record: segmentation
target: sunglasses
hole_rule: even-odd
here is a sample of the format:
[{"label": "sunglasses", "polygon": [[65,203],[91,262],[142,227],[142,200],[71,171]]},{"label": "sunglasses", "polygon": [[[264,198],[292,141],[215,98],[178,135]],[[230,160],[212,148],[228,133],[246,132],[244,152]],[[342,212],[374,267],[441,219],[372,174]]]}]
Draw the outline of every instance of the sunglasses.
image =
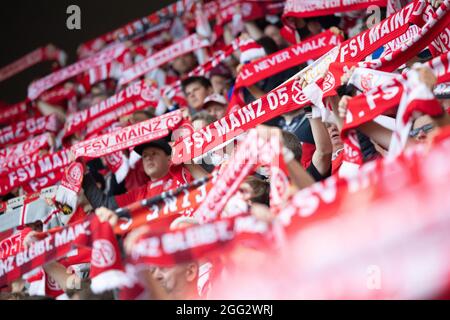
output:
[{"label": "sunglasses", "polygon": [[410,137],[414,138],[415,137],[422,131],[425,133],[427,133],[431,131],[434,127],[432,124],[428,124],[421,127],[414,129],[410,131]]}]

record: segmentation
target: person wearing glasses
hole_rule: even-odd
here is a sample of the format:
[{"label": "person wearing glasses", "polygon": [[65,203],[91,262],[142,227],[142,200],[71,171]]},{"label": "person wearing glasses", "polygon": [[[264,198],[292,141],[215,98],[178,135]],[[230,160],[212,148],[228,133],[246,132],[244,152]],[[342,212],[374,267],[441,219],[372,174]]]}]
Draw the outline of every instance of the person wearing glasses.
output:
[{"label": "person wearing glasses", "polygon": [[415,139],[419,142],[425,142],[429,134],[434,131],[436,127],[434,122],[432,118],[431,117],[427,115],[423,115],[415,120],[413,124],[412,128],[410,132],[410,137]]}]

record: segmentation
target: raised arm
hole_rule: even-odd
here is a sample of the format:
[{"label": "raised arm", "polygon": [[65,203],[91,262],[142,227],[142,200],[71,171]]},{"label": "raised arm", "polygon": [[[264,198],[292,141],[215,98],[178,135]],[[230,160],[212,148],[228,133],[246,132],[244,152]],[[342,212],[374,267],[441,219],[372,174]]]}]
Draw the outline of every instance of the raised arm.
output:
[{"label": "raised arm", "polygon": [[332,152],[333,150],[331,140],[327,129],[324,124],[320,118],[315,119],[309,119],[313,136],[315,142],[316,148],[312,158],[312,162],[315,167],[319,173],[323,176],[329,175],[331,168]]}]

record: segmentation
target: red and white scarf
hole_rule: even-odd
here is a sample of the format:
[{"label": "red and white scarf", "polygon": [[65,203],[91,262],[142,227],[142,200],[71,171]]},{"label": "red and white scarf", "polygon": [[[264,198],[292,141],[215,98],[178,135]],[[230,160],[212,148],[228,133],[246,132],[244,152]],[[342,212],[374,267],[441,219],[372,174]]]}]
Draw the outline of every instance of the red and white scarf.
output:
[{"label": "red and white scarf", "polygon": [[67,54],[63,51],[57,48],[52,45],[47,45],[49,46],[39,48],[29,53],[21,58],[10,64],[0,69],[0,82],[1,82],[31,67],[41,62],[46,61],[58,61],[59,65],[64,66],[66,62],[67,58]]},{"label": "red and white scarf", "polygon": [[41,158],[40,154],[38,153],[34,153],[31,155],[24,155],[18,158],[12,159],[10,160],[12,161],[2,162],[0,165],[0,175],[7,173],[15,169],[29,164],[36,161]]},{"label": "red and white scarf", "polygon": [[64,136],[67,137],[84,128],[91,122],[101,116],[114,111],[120,107],[130,102],[132,102],[138,99],[145,101],[156,106],[158,101],[159,93],[155,86],[150,84],[144,80],[143,80],[129,85],[129,86],[119,92],[89,108],[70,115],[67,119]]},{"label": "red and white scarf", "polygon": [[44,117],[35,117],[9,125],[0,129],[0,146],[3,146],[7,144],[13,144],[18,143],[30,137],[31,136],[40,134],[46,132],[57,132],[61,128],[62,124],[58,119],[55,114]]},{"label": "red and white scarf", "polygon": [[55,105],[60,105],[65,101],[69,102],[76,98],[77,93],[75,89],[71,88],[68,88],[64,86],[61,86],[45,92],[38,98],[41,100],[50,104]]},{"label": "red and white scarf", "polygon": [[105,162],[108,168],[115,176],[117,183],[122,183],[125,179],[130,169],[128,159],[122,151],[118,151],[118,152],[113,153],[104,157]]},{"label": "red and white scarf", "polygon": [[123,235],[136,228],[152,221],[159,221],[161,218],[171,216],[192,216],[193,213],[205,199],[207,194],[211,189],[215,180],[213,177],[213,181],[202,183],[200,186],[187,188],[181,193],[175,197],[169,196],[167,195],[171,192],[175,192],[176,189],[169,190],[159,203],[153,205],[149,208],[146,208],[136,203],[130,205],[127,209],[131,214],[131,219],[125,220],[120,219],[118,224],[114,230],[117,235]]},{"label": "red and white scarf", "polygon": [[322,56],[340,43],[342,38],[333,34],[331,31],[327,31],[292,46],[246,65],[242,68],[236,80],[236,89],[252,85],[271,76],[295,66],[299,65]]},{"label": "red and white scarf", "polygon": [[437,57],[430,61],[426,63],[427,66],[431,68],[438,79],[438,83],[441,83],[450,81],[450,53],[448,53]]},{"label": "red and white scarf", "polygon": [[126,46],[122,44],[117,45],[105,49],[98,53],[92,56],[51,74],[43,78],[33,82],[28,89],[28,98],[31,100],[38,98],[41,94],[57,85],[94,67],[110,62],[118,57],[126,50]]},{"label": "red and white scarf", "polygon": [[183,116],[180,109],[171,113],[136,124],[90,140],[81,142],[73,146],[69,149],[64,149],[58,152],[46,155],[18,168],[10,169],[6,172],[0,174],[0,195],[6,194],[13,189],[26,183],[33,179],[37,178],[65,167],[71,163],[69,153],[71,153],[77,158],[84,157],[88,159],[93,159],[105,156],[112,153],[126,149],[167,136],[170,130],[177,128],[182,122]]},{"label": "red and white scarf", "polygon": [[386,0],[358,0],[354,1],[336,0],[332,1],[326,0],[287,0],[283,14],[283,20],[290,17],[297,18],[303,18],[321,16],[331,15],[335,13],[365,9],[370,6],[374,5],[382,7],[386,7]]},{"label": "red and white scarf", "polygon": [[406,142],[407,135],[411,126],[411,120],[414,112],[418,112],[428,114],[432,116],[438,116],[443,113],[443,109],[426,86],[418,80],[418,75],[416,71],[412,70],[408,74],[406,78],[394,78],[386,84],[376,87],[361,95],[354,97],[349,101],[347,114],[342,131],[343,138],[346,138],[350,129],[355,129],[362,124],[373,120],[378,116],[391,109],[399,107],[397,118],[397,130],[394,134],[391,143],[390,151],[392,155],[397,156],[404,146]]},{"label": "red and white scarf", "polygon": [[284,1],[276,0],[262,1],[240,0],[225,0],[219,1],[210,1],[204,4],[202,8],[208,20],[216,18],[218,25],[222,26],[232,21],[235,15],[240,14],[242,21],[252,21],[266,16],[267,15],[278,15],[284,10]]},{"label": "red and white scarf", "polygon": [[17,121],[24,120],[27,118],[27,113],[29,106],[30,102],[28,101],[24,101],[7,107],[3,107],[0,111],[0,124],[9,124],[13,121]]},{"label": "red and white scarf", "polygon": [[207,152],[234,138],[248,130],[277,116],[290,111],[306,106],[307,100],[302,100],[302,92],[300,87],[298,81],[292,80],[276,89],[250,104],[229,114],[223,118],[198,131],[178,142],[173,147],[173,153],[172,160],[174,164],[179,164],[201,156]]},{"label": "red and white scarf", "polygon": [[10,283],[30,271],[45,264],[64,257],[75,247],[92,247],[90,276],[92,280],[91,289],[97,293],[115,288],[123,284],[123,277],[124,273],[119,250],[118,245],[111,227],[107,222],[101,223],[95,215],[91,215],[87,219],[64,228],[54,230],[48,233],[43,233],[39,235],[38,240],[27,249],[1,260],[3,267],[0,272],[0,286]]},{"label": "red and white scarf", "polygon": [[440,103],[435,97],[432,91],[420,80],[420,76],[416,70],[412,70],[408,73],[406,81],[403,82],[404,90],[403,95],[398,108],[396,120],[396,130],[394,131],[389,149],[389,157],[393,158],[399,155],[403,150],[406,144],[410,130],[414,119],[423,114],[427,114],[433,117],[443,115],[444,111]]},{"label": "red and white scarf", "polygon": [[193,34],[166,48],[156,53],[125,70],[123,72],[118,85],[121,86],[126,84],[165,64],[182,55],[208,46],[210,45],[208,40],[200,38],[197,34]]},{"label": "red and white scarf", "polygon": [[336,62],[356,62],[361,61],[370,54],[383,45],[390,42],[406,32],[409,27],[409,23],[415,18],[418,13],[415,12],[416,4],[412,3],[407,6],[400,11],[382,21],[370,29],[363,32],[341,44],[340,48],[340,52]]},{"label": "red and white scarf", "polygon": [[87,124],[85,133],[87,138],[92,137],[105,129],[109,127],[114,123],[120,118],[134,113],[134,112],[148,108],[150,106],[154,106],[154,101],[147,101],[139,99],[125,105],[118,108],[104,115],[99,117],[92,121]]},{"label": "red and white scarf", "polygon": [[271,184],[271,208],[277,208],[283,204],[283,195],[286,194],[289,185],[280,142],[276,137],[272,137],[268,142],[258,136],[257,131],[251,130],[226,165],[222,167],[216,181],[204,200],[192,216],[202,223],[208,222],[220,217],[230,198],[234,195],[245,178],[253,172],[258,166],[270,166]]},{"label": "red and white scarf", "polygon": [[158,231],[152,231],[140,237],[134,246],[129,257],[129,262],[136,265],[143,264],[169,267],[181,263],[200,260],[209,257],[214,253],[224,255],[227,248],[232,248],[232,245],[244,241],[252,240],[252,242],[261,244],[261,248],[269,246],[269,241],[271,226],[266,222],[258,220],[252,215],[247,214],[223,219],[216,219],[208,223],[194,226],[179,230],[173,231],[162,230]]},{"label": "red and white scarf", "polygon": [[[188,137],[173,146],[174,154],[173,163],[182,163],[197,157],[253,127],[281,114],[309,105],[311,96],[306,96],[296,81],[291,80],[283,85],[250,104],[229,114],[225,117]],[[403,9],[372,28],[341,44],[339,48],[335,48],[320,59],[320,63],[308,67],[300,73],[310,85],[321,77],[326,71],[331,62],[335,61],[354,62],[360,61],[381,46],[391,41],[403,33],[408,29],[410,21],[417,16],[422,14],[422,11],[414,12],[416,3],[412,3]],[[413,42],[401,47],[394,52],[375,62],[367,63],[372,67],[380,68],[382,66],[381,70],[391,71],[401,65],[420,50],[418,44],[420,37],[415,37]],[[428,37],[442,28],[442,24],[449,11],[440,9],[432,20],[423,27],[421,35],[430,41],[433,39]],[[322,96],[316,96],[315,100],[334,94],[334,89],[340,84],[340,77],[329,72],[319,85],[322,91]],[[446,9],[447,1],[440,7]],[[410,48],[411,52],[404,52],[405,48]]]},{"label": "red and white scarf", "polygon": [[131,38],[145,31],[148,26],[154,27],[152,26],[163,24],[167,18],[181,14],[192,7],[193,3],[191,0],[181,0],[147,16],[129,23],[113,31],[107,33],[101,36],[86,42],[79,46],[78,51],[80,56],[85,57],[95,53],[96,52],[105,45],[118,40],[127,38]]},{"label": "red and white scarf", "polygon": [[[382,45],[386,40],[391,41],[392,37],[385,37],[381,39],[378,37],[386,32],[392,27],[399,23],[399,29],[408,29],[406,22],[410,21],[420,23],[424,13],[428,7],[425,2],[420,1],[409,5],[399,12],[391,16],[371,29],[347,41],[341,45],[337,61],[331,65],[322,84],[313,83],[315,93],[320,99],[334,94],[335,90],[340,84],[340,80],[346,69],[350,68],[352,62],[356,62],[355,58],[361,59],[367,55],[367,48],[375,49],[374,44]],[[446,0],[435,13],[433,11],[433,18],[428,20],[426,24],[410,39],[392,52],[376,60],[357,63],[357,65],[370,68],[391,72],[418,54],[423,47],[428,45],[437,34],[443,29],[450,14],[450,2]],[[313,101],[314,105],[321,107],[321,101]],[[363,40],[368,37],[372,40],[367,43]],[[338,62],[343,59],[349,59],[343,63]],[[320,87],[324,88],[322,89],[321,96],[316,93],[321,91]],[[366,49],[359,51],[358,47]],[[356,51],[348,50],[353,47]]]},{"label": "red and white scarf", "polygon": [[24,141],[18,144],[12,145],[0,150],[0,164],[6,163],[10,161],[14,161],[21,157],[30,156],[38,152],[42,149],[49,145],[51,136],[49,133],[44,133],[32,139]]},{"label": "red and white scarf", "polygon": [[110,62],[104,64],[98,65],[90,69],[86,72],[77,78],[78,82],[84,87],[82,91],[86,92],[90,92],[92,86],[99,82],[104,81],[108,79],[114,79],[118,80],[125,69],[131,67],[133,63],[132,62],[131,49],[129,48],[118,57]]},{"label": "red and white scarf", "polygon": [[27,194],[32,194],[49,187],[57,185],[58,181],[59,183],[63,177],[65,169],[61,168],[50,172],[44,175],[31,180],[26,183],[22,185],[22,187]]},{"label": "red and white scarf", "polygon": [[8,193],[15,188],[24,184],[33,179],[37,178],[54,171],[65,167],[70,163],[69,150],[64,149],[64,150],[46,155],[26,165],[12,169],[8,172],[0,174],[0,194],[3,195]]},{"label": "red and white scarf", "polygon": [[112,153],[162,138],[168,135],[170,130],[174,129],[181,124],[183,116],[180,110],[178,110],[159,117],[148,120],[92,139],[87,141],[81,142],[70,148],[76,158],[84,157],[85,158],[92,159],[102,157]]}]

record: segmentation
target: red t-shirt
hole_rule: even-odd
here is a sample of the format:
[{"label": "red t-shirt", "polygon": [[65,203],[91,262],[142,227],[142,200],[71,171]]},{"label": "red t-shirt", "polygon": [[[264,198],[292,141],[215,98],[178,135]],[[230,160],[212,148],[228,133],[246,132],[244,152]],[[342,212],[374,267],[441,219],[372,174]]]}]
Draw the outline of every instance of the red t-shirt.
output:
[{"label": "red t-shirt", "polygon": [[156,196],[164,192],[178,187],[187,183],[189,183],[193,180],[191,175],[189,171],[182,165],[176,166],[171,166],[167,175],[161,179],[156,181],[152,181],[148,182],[148,184],[132,190],[122,195],[116,196],[115,199],[119,207],[123,207],[132,203],[145,199],[151,198]]},{"label": "red t-shirt", "polygon": [[150,180],[146,174],[145,173],[143,166],[142,160],[139,160],[136,164],[134,169],[130,169],[125,179],[125,186],[126,190],[132,190],[136,188],[138,188],[150,182]]},{"label": "red t-shirt", "polygon": [[338,153],[333,154],[332,165],[332,175],[336,174],[340,168],[343,162],[344,158],[344,150],[342,149],[337,152]]}]

